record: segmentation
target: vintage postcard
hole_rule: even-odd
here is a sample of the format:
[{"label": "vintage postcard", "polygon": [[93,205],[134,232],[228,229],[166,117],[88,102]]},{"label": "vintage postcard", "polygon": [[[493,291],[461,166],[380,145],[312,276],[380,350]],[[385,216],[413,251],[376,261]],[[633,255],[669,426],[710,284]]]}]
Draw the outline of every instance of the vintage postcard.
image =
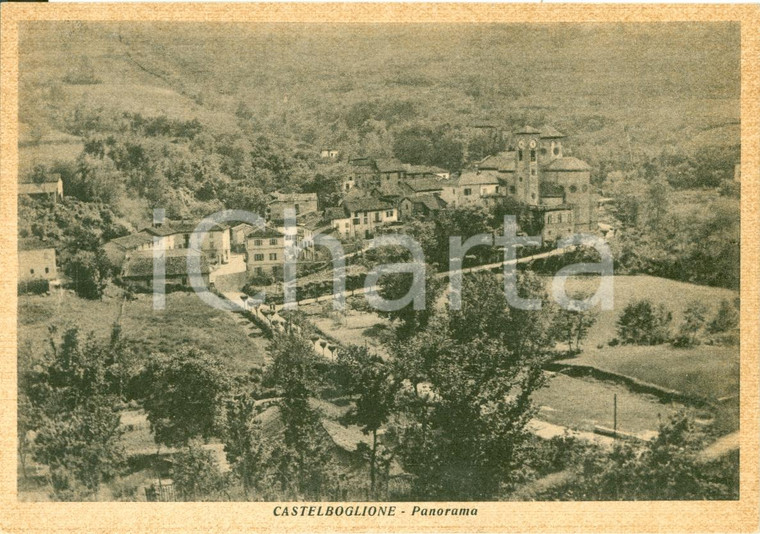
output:
[{"label": "vintage postcard", "polygon": [[755,6],[585,6],[416,4],[2,5],[2,196],[2,372],[0,526],[4,532],[315,531],[731,532],[758,530],[758,329],[759,9]]}]

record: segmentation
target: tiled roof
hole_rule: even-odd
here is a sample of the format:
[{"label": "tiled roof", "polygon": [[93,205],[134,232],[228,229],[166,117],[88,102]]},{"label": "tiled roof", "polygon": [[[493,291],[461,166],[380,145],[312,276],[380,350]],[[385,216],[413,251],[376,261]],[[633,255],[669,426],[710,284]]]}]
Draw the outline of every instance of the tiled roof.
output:
[{"label": "tiled roof", "polygon": [[437,195],[431,194],[425,194],[412,200],[415,204],[419,203],[423,205],[429,209],[429,210],[434,211],[445,208],[447,205],[447,203]]},{"label": "tiled roof", "polygon": [[18,250],[21,251],[40,250],[53,248],[51,243],[42,240],[37,238],[26,238],[18,240]]},{"label": "tiled roof", "polygon": [[[154,265],[153,251],[146,251],[144,252],[136,252],[129,258],[125,267],[123,276],[126,278],[152,278]],[[172,249],[165,251],[165,272],[166,276],[186,276],[188,267],[187,260],[189,249]],[[208,274],[210,270],[207,262],[205,256],[201,254],[200,259],[201,274]]]},{"label": "tiled roof", "polygon": [[516,152],[512,151],[506,151],[495,155],[488,156],[479,162],[478,167],[483,170],[496,170],[504,172],[513,172],[516,167]]},{"label": "tiled roof", "polygon": [[267,238],[282,237],[285,235],[278,230],[270,226],[266,226],[263,228],[259,228],[253,227],[246,233],[246,237],[254,237]]},{"label": "tiled roof", "polygon": [[419,179],[409,180],[404,182],[404,186],[413,192],[434,191],[442,191],[446,183],[437,179],[431,179],[421,178]]},{"label": "tiled roof", "polygon": [[491,173],[487,172],[481,172],[467,171],[462,173],[459,179],[459,186],[470,185],[480,185],[497,184],[499,183],[498,178]]},{"label": "tiled roof", "polygon": [[151,235],[144,231],[133,234],[113,239],[105,245],[115,245],[125,250],[131,250],[145,244],[151,243],[153,239]]},{"label": "tiled roof", "polygon": [[61,178],[60,174],[56,173],[52,173],[50,174],[44,174],[41,181],[36,181],[31,174],[19,174],[19,178],[18,183],[23,184],[57,184]]},{"label": "tiled roof", "polygon": [[526,126],[519,130],[519,131],[515,132],[515,134],[539,134],[542,132],[541,131],[528,125],[526,125]]},{"label": "tiled roof", "polygon": [[393,208],[393,204],[391,202],[377,198],[369,197],[359,198],[347,200],[344,201],[344,206],[351,212],[375,211],[379,211]]},{"label": "tiled roof", "polygon": [[589,171],[590,167],[587,163],[574,157],[562,157],[564,158],[559,158],[549,163],[545,168],[545,170],[552,171]]},{"label": "tiled roof", "polygon": [[393,159],[381,159],[376,161],[376,165],[379,172],[387,172],[406,171],[407,166],[397,160]]},{"label": "tiled roof", "polygon": [[[158,236],[165,236],[182,233],[183,234],[193,233],[198,225],[199,221],[195,222],[187,221],[169,220],[158,226],[152,226],[144,228],[143,231]],[[220,223],[213,226],[209,231],[221,231],[226,229],[230,226],[224,223]]]},{"label": "tiled roof", "polygon": [[566,136],[551,126],[547,125],[541,128],[541,133],[540,138],[562,138]]},{"label": "tiled roof", "polygon": [[348,217],[344,208],[342,207],[327,207],[324,212],[324,219],[331,221],[337,219],[342,219]]}]

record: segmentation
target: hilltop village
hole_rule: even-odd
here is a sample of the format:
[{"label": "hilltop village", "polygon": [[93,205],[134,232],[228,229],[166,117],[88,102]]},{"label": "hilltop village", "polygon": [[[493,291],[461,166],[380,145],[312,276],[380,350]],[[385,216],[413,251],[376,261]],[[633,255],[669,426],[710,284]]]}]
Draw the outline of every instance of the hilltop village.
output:
[{"label": "hilltop village", "polygon": [[[369,240],[381,233],[403,231],[404,224],[416,218],[434,218],[443,210],[468,206],[492,207],[508,200],[531,213],[544,242],[550,244],[560,238],[577,232],[597,233],[597,197],[590,182],[590,166],[583,161],[563,154],[564,135],[551,126],[539,129],[527,126],[513,133],[514,146],[503,152],[483,159],[473,166],[455,175],[445,169],[405,164],[398,161],[359,157],[347,160],[353,172],[341,183],[342,200],[335,206],[320,206],[316,193],[288,193],[276,191],[270,194],[264,215],[268,226],[259,230],[246,223],[216,225],[204,238],[201,245],[203,274],[206,278],[213,270],[229,263],[233,254],[243,254],[246,272],[251,276],[268,274],[279,276],[284,262],[284,247],[295,242],[302,250],[299,261],[310,261],[316,258],[313,240],[316,233],[331,233],[347,244]],[[157,243],[167,251],[167,283],[187,284],[185,260],[193,231],[198,221],[169,220],[147,227],[134,234],[114,239],[103,246],[113,265],[121,266],[123,279],[148,290],[152,279],[152,250]],[[295,210],[297,225],[295,230],[286,228],[284,219],[287,208]],[[338,158],[336,151],[323,151],[322,157]],[[50,194],[61,195],[60,184],[55,184]],[[22,274],[35,268],[24,264]]]}]

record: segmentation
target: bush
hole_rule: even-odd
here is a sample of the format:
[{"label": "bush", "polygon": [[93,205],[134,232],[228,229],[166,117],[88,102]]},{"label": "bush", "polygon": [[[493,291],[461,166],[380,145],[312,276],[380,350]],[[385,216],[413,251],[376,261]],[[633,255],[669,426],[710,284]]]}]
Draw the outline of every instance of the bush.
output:
[{"label": "bush", "polygon": [[44,279],[38,279],[36,280],[22,281],[18,283],[18,294],[34,294],[38,295],[46,293],[49,291],[49,281]]},{"label": "bush", "polygon": [[647,298],[629,303],[623,311],[617,322],[617,336],[622,344],[653,345],[664,343],[670,338],[669,328],[672,321],[672,313],[666,309],[663,305],[655,306]]}]

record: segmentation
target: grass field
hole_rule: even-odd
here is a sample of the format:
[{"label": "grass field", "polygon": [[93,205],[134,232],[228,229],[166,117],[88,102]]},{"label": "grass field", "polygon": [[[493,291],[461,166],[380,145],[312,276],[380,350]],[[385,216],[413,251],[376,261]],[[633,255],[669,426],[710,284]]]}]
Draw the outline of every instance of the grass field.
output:
[{"label": "grass field", "polygon": [[618,427],[620,431],[636,434],[658,431],[660,420],[666,421],[668,416],[683,407],[676,404],[663,404],[655,397],[631,392],[624,386],[612,384],[588,378],[575,378],[559,374],[551,376],[546,387],[533,394],[534,403],[541,408],[537,417],[548,422],[584,431],[592,431],[595,425],[613,428],[613,398],[617,393],[618,413]]},{"label": "grass field", "polygon": [[[155,351],[171,351],[186,347],[194,347],[218,356],[229,363],[231,370],[245,372],[253,366],[261,366],[268,341],[262,338],[251,337],[235,322],[231,314],[209,307],[193,293],[177,293],[166,294],[166,309],[161,311],[152,310],[152,295],[138,295],[137,299],[125,304],[122,319],[123,335],[144,345],[146,354]],[[48,326],[55,326],[59,332],[69,327],[76,326],[83,332],[93,332],[96,337],[107,338],[119,313],[121,298],[107,297],[101,301],[91,301],[78,298],[72,292],[62,291],[49,296],[23,296],[19,298],[19,346],[31,351],[36,355],[45,350],[48,340]]]}]

